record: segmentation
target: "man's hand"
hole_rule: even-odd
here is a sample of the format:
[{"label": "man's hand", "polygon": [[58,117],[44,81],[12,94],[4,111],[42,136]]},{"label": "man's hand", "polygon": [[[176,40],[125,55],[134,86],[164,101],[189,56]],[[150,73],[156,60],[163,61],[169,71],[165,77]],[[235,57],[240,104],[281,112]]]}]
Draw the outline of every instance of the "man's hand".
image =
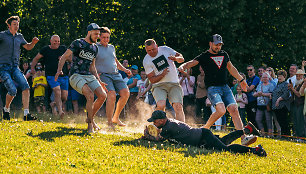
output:
[{"label": "man's hand", "polygon": [[245,80],[243,80],[240,84],[240,85],[242,89],[242,91],[247,92],[247,91],[248,86]]},{"label": "man's hand", "polygon": [[168,57],[168,59],[173,61],[177,61],[177,58],[175,56],[171,55]]},{"label": "man's hand", "polygon": [[[155,137],[149,134],[147,126],[146,127],[144,131],[144,136],[141,137],[141,139],[153,141],[162,141],[162,138],[159,136]],[[160,134],[160,131],[159,132]]]},{"label": "man's hand", "polygon": [[288,84],[288,89],[291,90],[293,90],[293,84],[291,83]]},{"label": "man's hand", "polygon": [[38,43],[39,39],[36,37],[35,36],[32,40],[33,45],[34,44]]},{"label": "man's hand", "polygon": [[125,70],[127,71],[123,71],[129,76],[132,76],[132,74],[131,70],[127,69]]},{"label": "man's hand", "polygon": [[98,80],[102,88],[102,90],[103,88],[106,93],[108,92],[108,91],[106,87],[107,84],[103,82],[99,79]]},{"label": "man's hand", "polygon": [[167,74],[169,71],[169,67],[168,67],[164,69],[162,73],[163,76],[167,75]]},{"label": "man's hand", "polygon": [[57,71],[57,73],[55,75],[55,79],[53,80],[57,81],[57,80],[59,76],[59,75],[63,75],[63,72],[61,71]]},{"label": "man's hand", "polygon": [[184,69],[185,70],[183,65],[185,64],[182,65],[181,64],[177,70],[182,73],[184,73]]},{"label": "man's hand", "polygon": [[34,76],[36,72],[35,69],[36,68],[31,68],[31,72],[30,70],[32,76]]}]

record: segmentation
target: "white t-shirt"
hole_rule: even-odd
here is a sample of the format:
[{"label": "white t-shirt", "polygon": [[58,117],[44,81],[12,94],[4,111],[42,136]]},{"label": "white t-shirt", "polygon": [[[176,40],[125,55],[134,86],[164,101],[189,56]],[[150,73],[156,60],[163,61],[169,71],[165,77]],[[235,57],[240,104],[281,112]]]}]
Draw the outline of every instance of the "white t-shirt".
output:
[{"label": "white t-shirt", "polygon": [[[145,81],[146,83],[145,79],[144,81],[141,79],[137,81],[137,86],[141,93],[143,93],[144,92],[146,88],[145,87]],[[144,96],[146,96],[145,94]]]},{"label": "white t-shirt", "polygon": [[176,66],[175,65],[174,61],[173,61],[167,58],[171,55],[173,55],[173,57],[176,53],[176,51],[169,47],[165,46],[161,46],[159,47],[158,48],[158,54],[154,57],[152,57],[149,55],[148,54],[144,57],[143,64],[146,74],[148,74],[152,72],[153,70],[155,73],[155,75],[160,75],[163,71],[165,68],[169,67],[169,72],[158,82],[154,84],[156,84],[164,82],[170,82],[179,83],[178,75]]}]

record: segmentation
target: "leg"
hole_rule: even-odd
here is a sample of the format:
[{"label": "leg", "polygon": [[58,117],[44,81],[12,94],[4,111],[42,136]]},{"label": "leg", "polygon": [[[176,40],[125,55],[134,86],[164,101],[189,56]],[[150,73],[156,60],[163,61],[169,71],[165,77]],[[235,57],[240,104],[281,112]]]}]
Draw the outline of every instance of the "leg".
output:
[{"label": "leg", "polygon": [[268,131],[268,136],[272,136],[272,119],[271,112],[270,112],[266,110],[265,111],[266,123]]},{"label": "leg", "polygon": [[238,130],[231,132],[225,136],[219,139],[226,145],[229,145],[230,144],[237,139],[244,135],[244,134],[243,130]]},{"label": "leg", "polygon": [[185,122],[185,115],[183,109],[183,107],[181,103],[173,103],[173,107],[176,114],[176,119],[180,121]]},{"label": "leg", "polygon": [[[94,92],[97,97],[98,98],[94,101],[93,106],[93,115],[92,117],[96,116],[95,115],[101,107],[105,101],[107,96],[106,92],[101,88],[103,87],[99,87],[97,88],[96,88]],[[93,120],[92,119],[93,126],[95,129],[99,129],[99,128]]]},{"label": "leg", "polygon": [[224,115],[226,111],[225,108],[224,104],[223,103],[219,103],[215,106],[216,112],[212,113],[210,117],[206,123],[203,127],[204,128],[209,129],[220,117]]},{"label": "leg", "polygon": [[29,103],[30,93],[29,88],[22,91],[22,98],[23,108],[25,109],[29,109]]},{"label": "leg", "polygon": [[116,123],[120,126],[125,126],[125,124],[121,123],[120,119],[119,121],[119,116],[121,112],[126,104],[129,98],[130,94],[129,90],[126,88],[125,88],[119,91],[119,93],[120,97],[117,103],[116,108],[114,115],[112,119],[112,122]]},{"label": "leg", "polygon": [[62,108],[63,112],[67,111],[66,110],[66,103],[68,96],[68,90],[61,90],[61,94]]},{"label": "leg", "polygon": [[78,114],[79,109],[78,104],[78,100],[72,100],[73,110],[74,114]]},{"label": "leg", "polygon": [[6,101],[5,106],[6,108],[10,108],[10,106],[14,98],[15,97],[8,94],[6,96]]},{"label": "leg", "polygon": [[62,120],[64,114],[63,109],[61,108],[63,108],[61,96],[62,95],[61,92],[60,86],[57,86],[53,88],[54,96],[54,100],[56,104],[59,114]]},{"label": "leg", "polygon": [[82,88],[82,92],[86,99],[86,103],[87,117],[88,127],[88,131],[89,133],[93,133],[94,132],[93,127],[93,110],[94,98],[94,94],[91,90],[87,84],[85,84]]},{"label": "leg", "polygon": [[262,122],[264,114],[264,111],[259,109],[257,109],[256,114],[256,115],[255,119],[259,129],[263,135],[264,132],[264,127]]},{"label": "leg", "polygon": [[106,106],[106,114],[108,122],[109,127],[111,124],[112,126],[112,119],[114,111],[116,99],[116,92],[112,90],[113,91],[108,91],[107,95]]}]

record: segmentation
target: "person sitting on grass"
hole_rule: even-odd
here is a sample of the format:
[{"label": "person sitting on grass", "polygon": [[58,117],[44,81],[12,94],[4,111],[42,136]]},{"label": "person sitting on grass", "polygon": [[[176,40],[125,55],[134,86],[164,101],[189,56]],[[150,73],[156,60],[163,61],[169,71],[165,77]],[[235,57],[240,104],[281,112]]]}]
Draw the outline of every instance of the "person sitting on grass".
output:
[{"label": "person sitting on grass", "polygon": [[[141,138],[143,139],[155,141],[162,141],[167,139],[171,141],[175,140],[175,141],[183,144],[206,148],[207,149],[214,149],[222,151],[229,151],[235,153],[246,153],[250,152],[255,154],[259,156],[267,156],[266,152],[260,144],[254,148],[236,144],[230,144],[235,140],[241,137],[244,133],[249,134],[260,135],[259,131],[256,128],[251,122],[242,130],[236,130],[221,138],[213,134],[209,129],[203,128],[192,128],[187,124],[183,122],[173,119],[168,119],[164,111],[157,110],[152,113],[152,117],[147,120],[149,122],[153,122],[157,129],[158,135],[154,136],[150,135],[148,127],[144,130],[144,136]],[[256,142],[254,141],[249,144]]]}]

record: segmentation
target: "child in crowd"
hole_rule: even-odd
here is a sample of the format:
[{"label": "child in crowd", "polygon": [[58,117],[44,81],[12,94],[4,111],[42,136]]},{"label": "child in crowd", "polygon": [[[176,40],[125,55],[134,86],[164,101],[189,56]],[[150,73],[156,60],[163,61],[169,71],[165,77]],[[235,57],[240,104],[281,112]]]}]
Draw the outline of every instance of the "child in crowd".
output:
[{"label": "child in crowd", "polygon": [[36,72],[33,78],[33,82],[32,86],[34,89],[34,103],[36,107],[38,113],[41,113],[41,107],[44,113],[45,111],[46,113],[45,100],[45,89],[47,86],[47,82],[41,67],[37,67],[36,70]]},{"label": "child in crowd", "polygon": [[245,93],[243,93],[240,85],[239,84],[236,88],[237,94],[235,95],[235,99],[237,103],[238,108],[241,119],[244,125],[246,125],[246,112],[245,107],[247,103],[248,105],[248,101],[247,96]]},{"label": "child in crowd", "polygon": [[137,81],[138,92],[137,99],[141,99],[143,102],[146,97],[146,91],[145,93],[146,89],[145,85],[146,79],[146,75],[145,71],[141,71],[141,75],[140,73],[141,79]]}]

